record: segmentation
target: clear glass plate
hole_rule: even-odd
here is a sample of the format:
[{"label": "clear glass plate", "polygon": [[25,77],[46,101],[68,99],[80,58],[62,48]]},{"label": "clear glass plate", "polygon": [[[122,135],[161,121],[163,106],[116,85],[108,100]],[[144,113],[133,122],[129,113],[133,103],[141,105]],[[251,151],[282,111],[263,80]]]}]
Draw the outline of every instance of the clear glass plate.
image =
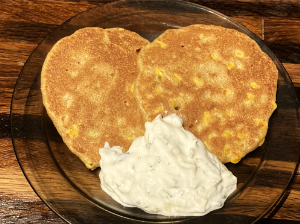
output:
[{"label": "clear glass plate", "polygon": [[[20,165],[27,179],[37,194],[52,210],[69,223],[130,223],[139,221],[154,222],[165,222],[176,221],[182,223],[252,223],[258,220],[277,203],[288,186],[298,165],[299,151],[295,136],[299,135],[299,104],[292,84],[288,75],[281,64],[275,56],[257,36],[235,21],[211,9],[190,3],[174,1],[123,1],[111,3],[88,10],[68,20],[42,41],[29,58],[21,72],[14,91],[11,108],[11,121],[13,145]],[[80,160],[68,150],[48,116],[43,106],[40,88],[40,74],[45,57],[53,45],[60,39],[83,27],[122,27],[136,32],[151,41],[167,29],[186,26],[192,24],[212,24],[235,29],[246,34],[257,42],[265,53],[269,55],[277,66],[279,73],[277,100],[278,107],[272,116],[270,120],[268,133],[264,144],[253,152],[249,154],[238,164],[226,164],[238,179],[238,188],[228,200],[223,208],[213,212],[203,217],[169,217],[148,214],[136,208],[126,208],[113,201],[108,195],[101,190],[100,183],[98,176],[100,169],[93,171],[88,170]]]}]

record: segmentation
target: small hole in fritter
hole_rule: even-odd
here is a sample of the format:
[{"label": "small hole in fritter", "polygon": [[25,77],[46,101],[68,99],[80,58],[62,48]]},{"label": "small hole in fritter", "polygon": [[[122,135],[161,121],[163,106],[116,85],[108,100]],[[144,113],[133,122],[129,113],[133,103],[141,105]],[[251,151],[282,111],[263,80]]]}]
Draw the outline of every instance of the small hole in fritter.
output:
[{"label": "small hole in fritter", "polygon": [[189,125],[189,128],[192,128],[193,126],[193,124]]},{"label": "small hole in fritter", "polygon": [[180,108],[181,107],[177,106],[173,108],[176,110],[179,110]]},{"label": "small hole in fritter", "polygon": [[139,53],[141,49],[136,49],[136,53]]},{"label": "small hole in fritter", "polygon": [[181,45],[181,47],[184,47],[184,45]]}]

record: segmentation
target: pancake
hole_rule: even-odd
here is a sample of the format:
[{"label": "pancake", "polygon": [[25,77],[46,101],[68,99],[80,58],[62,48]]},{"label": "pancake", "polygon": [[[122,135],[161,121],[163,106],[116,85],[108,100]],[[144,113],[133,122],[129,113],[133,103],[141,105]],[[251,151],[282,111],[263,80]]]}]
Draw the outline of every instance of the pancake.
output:
[{"label": "pancake", "polygon": [[117,145],[122,147],[126,152],[134,139],[144,134],[144,123],[133,94],[133,84],[138,74],[137,63],[137,55],[141,48],[149,42],[134,32],[119,28],[106,29],[98,28],[85,28],[77,31],[70,36],[64,38],[57,42],[48,54],[43,66],[41,77],[41,87],[43,102],[48,114],[68,148],[82,160],[86,167],[92,170],[99,166],[100,157],[99,150],[107,140],[112,146]]},{"label": "pancake", "polygon": [[160,114],[164,116],[174,112],[184,119],[184,128],[190,131],[203,141],[208,149],[218,157],[222,163],[232,162],[236,163],[247,154],[262,144],[267,132],[269,118],[277,106],[275,102],[276,98],[278,72],[274,63],[260,48],[257,43],[244,34],[235,30],[209,25],[193,25],[183,28],[166,31],[151,43],[144,47],[138,56],[139,75],[135,84],[135,93],[139,108],[145,121],[150,121]]}]

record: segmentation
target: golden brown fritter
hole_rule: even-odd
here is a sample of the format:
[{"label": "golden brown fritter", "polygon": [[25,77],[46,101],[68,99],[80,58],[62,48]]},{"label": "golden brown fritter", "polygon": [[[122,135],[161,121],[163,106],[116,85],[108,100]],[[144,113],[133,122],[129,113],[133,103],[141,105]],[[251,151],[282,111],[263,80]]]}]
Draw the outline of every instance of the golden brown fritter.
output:
[{"label": "golden brown fritter", "polygon": [[89,169],[94,169],[100,165],[99,148],[103,147],[106,140],[112,145],[122,146],[125,152],[131,144],[132,140],[144,133],[144,123],[133,94],[133,85],[138,73],[137,64],[137,57],[139,50],[149,42],[136,33],[120,28],[105,29],[99,28],[85,28],[77,31],[73,34],[60,40],[51,50],[48,54],[43,67],[41,77],[41,87],[44,105],[50,117],[69,149],[81,159]]},{"label": "golden brown fritter", "polygon": [[222,163],[231,162],[236,163],[248,153],[262,144],[267,132],[269,119],[276,106],[276,96],[278,72],[274,63],[260,48],[255,41],[244,34],[235,30],[209,25],[192,25],[183,28],[166,31],[151,43],[144,47],[138,56],[138,66],[140,71],[135,86],[135,92],[139,108],[143,115],[145,121],[150,121],[159,114],[166,115],[173,113],[180,115],[184,121],[184,127],[193,133],[204,142],[210,152],[215,153]]}]

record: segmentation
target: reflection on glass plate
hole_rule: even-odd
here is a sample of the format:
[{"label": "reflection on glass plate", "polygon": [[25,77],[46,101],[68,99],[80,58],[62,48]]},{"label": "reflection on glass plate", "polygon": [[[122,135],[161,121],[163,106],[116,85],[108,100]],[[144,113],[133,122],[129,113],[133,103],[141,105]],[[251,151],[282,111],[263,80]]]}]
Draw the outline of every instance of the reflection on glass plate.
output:
[{"label": "reflection on glass plate", "polygon": [[[30,184],[43,201],[55,212],[66,221],[72,223],[131,223],[135,220],[156,222],[175,221],[182,223],[252,223],[260,219],[280,198],[286,189],[293,175],[298,164],[299,150],[298,143],[293,136],[299,135],[299,120],[298,116],[299,105],[292,85],[287,73],[274,55],[257,36],[235,21],[217,12],[201,6],[183,2],[165,1],[129,1],[112,3],[86,11],[65,22],[43,41],[35,50],[26,63],[19,77],[13,96],[11,112],[12,136],[14,148],[21,167]],[[40,73],[45,57],[53,45],[60,39],[71,34],[78,29],[85,27],[122,27],[136,32],[151,41],[167,29],[186,26],[192,24],[212,24],[235,29],[248,35],[258,43],[264,52],[270,56],[277,66],[279,73],[277,100],[278,107],[270,119],[269,130],[264,144],[253,152],[249,154],[238,164],[227,164],[228,169],[238,178],[238,188],[228,200],[223,208],[213,212],[203,217],[169,217],[148,214],[136,208],[126,208],[113,201],[108,195],[101,190],[98,176],[100,169],[93,171],[88,170],[80,160],[68,150],[46,113],[43,106],[40,88]]]}]

